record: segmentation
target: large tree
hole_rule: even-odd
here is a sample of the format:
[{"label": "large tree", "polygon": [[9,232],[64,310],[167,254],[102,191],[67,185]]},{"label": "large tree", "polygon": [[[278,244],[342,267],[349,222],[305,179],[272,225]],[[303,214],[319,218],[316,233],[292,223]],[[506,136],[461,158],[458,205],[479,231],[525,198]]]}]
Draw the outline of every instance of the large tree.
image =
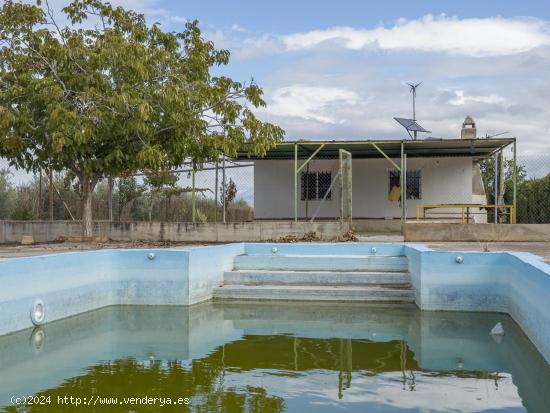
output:
[{"label": "large tree", "polygon": [[13,165],[35,171],[40,169],[69,170],[78,179],[84,237],[92,235],[91,195],[98,181],[107,176],[118,176],[141,170],[163,170],[180,166],[187,158],[197,165],[222,155],[233,156],[246,143],[251,153],[261,155],[284,135],[283,129],[257,119],[250,109],[265,105],[260,88],[253,82],[243,84],[223,76],[214,76],[211,71],[216,66],[226,65],[229,60],[229,51],[215,49],[213,43],[203,40],[197,22],[189,22],[181,32],[164,32],[158,24],[147,25],[143,15],[96,0],[75,0],[63,9],[63,25],[56,21],[55,14],[46,0],[28,4],[6,0],[0,10],[0,155],[7,157]]}]

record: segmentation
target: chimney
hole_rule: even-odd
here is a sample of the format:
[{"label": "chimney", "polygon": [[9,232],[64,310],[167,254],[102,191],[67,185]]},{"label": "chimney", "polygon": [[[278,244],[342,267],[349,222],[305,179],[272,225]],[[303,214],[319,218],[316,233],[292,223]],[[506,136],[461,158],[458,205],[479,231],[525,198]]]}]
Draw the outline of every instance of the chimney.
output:
[{"label": "chimney", "polygon": [[477,137],[477,132],[475,123],[471,116],[467,116],[464,121],[462,125],[461,134],[461,139],[476,139]]}]

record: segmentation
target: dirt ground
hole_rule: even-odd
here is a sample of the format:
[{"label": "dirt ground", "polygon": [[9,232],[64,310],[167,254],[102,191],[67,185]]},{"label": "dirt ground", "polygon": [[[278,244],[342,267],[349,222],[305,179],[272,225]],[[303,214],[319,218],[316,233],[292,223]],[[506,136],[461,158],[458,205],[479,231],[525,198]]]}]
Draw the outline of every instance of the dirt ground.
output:
[{"label": "dirt ground", "polygon": [[435,243],[421,243],[436,250],[445,250],[450,251],[454,250],[463,251],[483,251],[486,247],[488,251],[500,251],[523,252],[528,252],[542,257],[546,262],[550,263],[550,242],[481,242],[439,242]]},{"label": "dirt ground", "polygon": [[[28,245],[0,245],[0,258],[14,258],[19,257],[41,255],[64,252],[77,251],[93,250],[109,248],[156,248],[185,247],[203,245],[208,245],[208,243],[161,242],[119,242],[112,241],[101,243],[84,243],[66,242]],[[550,242],[510,242],[490,243],[468,242],[438,242],[436,243],[421,243],[433,249],[440,250],[477,251],[482,251],[486,249],[490,251],[506,251],[529,252],[542,257],[546,262],[550,263]]]},{"label": "dirt ground", "polygon": [[70,242],[60,242],[39,244],[27,245],[0,245],[0,259],[5,258],[12,258],[29,256],[44,255],[65,252],[81,251],[105,249],[134,248],[163,248],[186,247],[192,246],[207,245],[207,243],[164,242],[143,242],[139,241],[133,242],[126,242],[110,241],[108,242],[90,242],[86,243]]}]

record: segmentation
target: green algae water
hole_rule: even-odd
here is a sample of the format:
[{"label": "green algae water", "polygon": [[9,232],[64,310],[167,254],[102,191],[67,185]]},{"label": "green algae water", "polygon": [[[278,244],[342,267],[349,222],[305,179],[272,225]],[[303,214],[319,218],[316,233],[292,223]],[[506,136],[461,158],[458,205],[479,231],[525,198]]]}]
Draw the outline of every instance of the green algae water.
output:
[{"label": "green algae water", "polygon": [[[479,313],[420,312],[413,306],[292,303],[209,303],[188,308],[124,306],[106,308],[20,332],[0,337],[0,411],[15,412],[411,412],[548,412],[550,404],[550,367],[509,317],[501,314]],[[495,339],[488,333],[499,320],[504,326],[507,335]]]}]

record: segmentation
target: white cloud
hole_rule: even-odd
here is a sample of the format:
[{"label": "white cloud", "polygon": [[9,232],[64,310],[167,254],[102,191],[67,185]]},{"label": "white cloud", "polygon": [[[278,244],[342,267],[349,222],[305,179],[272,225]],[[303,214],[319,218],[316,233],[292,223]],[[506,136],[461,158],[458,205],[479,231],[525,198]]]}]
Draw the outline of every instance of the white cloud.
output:
[{"label": "white cloud", "polygon": [[334,106],[339,104],[348,106],[353,105],[358,101],[358,95],[350,90],[332,87],[320,86],[311,86],[296,84],[280,88],[268,93],[268,98],[270,103],[266,111],[268,114],[276,116],[300,118],[308,120],[313,120],[324,123],[330,123],[334,124],[343,122],[343,120],[336,118],[333,114]]},{"label": "white cloud", "polygon": [[246,32],[246,29],[243,27],[235,23],[231,26],[231,30],[235,32]]},{"label": "white cloud", "polygon": [[172,21],[180,23],[186,23],[190,20],[183,16],[174,15],[176,16],[171,16],[168,18],[171,22]]},{"label": "white cloud", "polygon": [[[236,58],[243,59],[271,54],[319,49],[324,50],[370,50],[427,52],[466,56],[478,58],[483,57],[508,56],[532,50],[542,46],[550,45],[550,22],[533,18],[506,18],[500,17],[460,19],[456,17],[427,15],[418,19],[408,20],[401,18],[392,26],[383,26],[371,28],[335,27],[285,35],[270,33],[251,34],[238,25],[223,33],[224,47],[230,49]],[[209,38],[220,38],[220,32],[206,33]]]},{"label": "white cloud", "polygon": [[531,50],[537,47],[550,44],[550,32],[548,23],[537,19],[508,19],[499,17],[460,19],[443,15],[436,17],[428,15],[420,19],[407,21],[401,18],[392,28],[359,29],[348,27],[338,27],[283,36],[282,41],[288,50],[300,50],[313,48],[327,42],[332,42],[347,49],[357,50],[371,46],[386,50],[409,50],[433,52],[443,52],[480,57],[506,55],[514,54]]},{"label": "white cloud", "polygon": [[226,31],[218,29],[204,31],[204,35],[206,39],[212,41],[218,49],[226,49],[230,50],[233,59],[238,60],[242,60],[261,57],[272,54],[276,54],[283,51],[283,46],[278,36],[267,34],[258,35],[258,36],[243,37],[243,33],[247,33],[245,29],[241,30],[234,30]]},{"label": "white cloud", "polygon": [[507,99],[501,96],[496,94],[482,95],[467,95],[462,89],[454,91],[455,96],[447,102],[452,105],[461,106],[465,105],[468,101],[481,103],[492,104],[497,104],[504,105],[507,103]]},{"label": "white cloud", "polygon": [[[548,121],[550,117],[550,73],[547,69],[550,64],[550,46],[515,55],[486,57],[481,59],[468,56],[439,53],[419,57],[399,53],[383,54],[355,53],[323,48],[306,51],[292,58],[288,56],[271,56],[267,62],[275,68],[269,72],[269,77],[259,81],[266,89],[267,108],[260,113],[262,117],[283,127],[287,139],[401,139],[407,137],[405,131],[393,120],[394,116],[411,116],[411,96],[404,82],[424,80],[417,94],[417,116],[423,126],[432,131],[428,136],[458,139],[462,122],[467,115],[473,116],[477,124],[478,136],[509,131],[507,137],[518,137],[518,162],[526,164],[530,176],[541,176],[550,172],[549,152],[550,128]],[[332,94],[326,91],[346,91]],[[279,60],[285,64],[278,65]]]}]

